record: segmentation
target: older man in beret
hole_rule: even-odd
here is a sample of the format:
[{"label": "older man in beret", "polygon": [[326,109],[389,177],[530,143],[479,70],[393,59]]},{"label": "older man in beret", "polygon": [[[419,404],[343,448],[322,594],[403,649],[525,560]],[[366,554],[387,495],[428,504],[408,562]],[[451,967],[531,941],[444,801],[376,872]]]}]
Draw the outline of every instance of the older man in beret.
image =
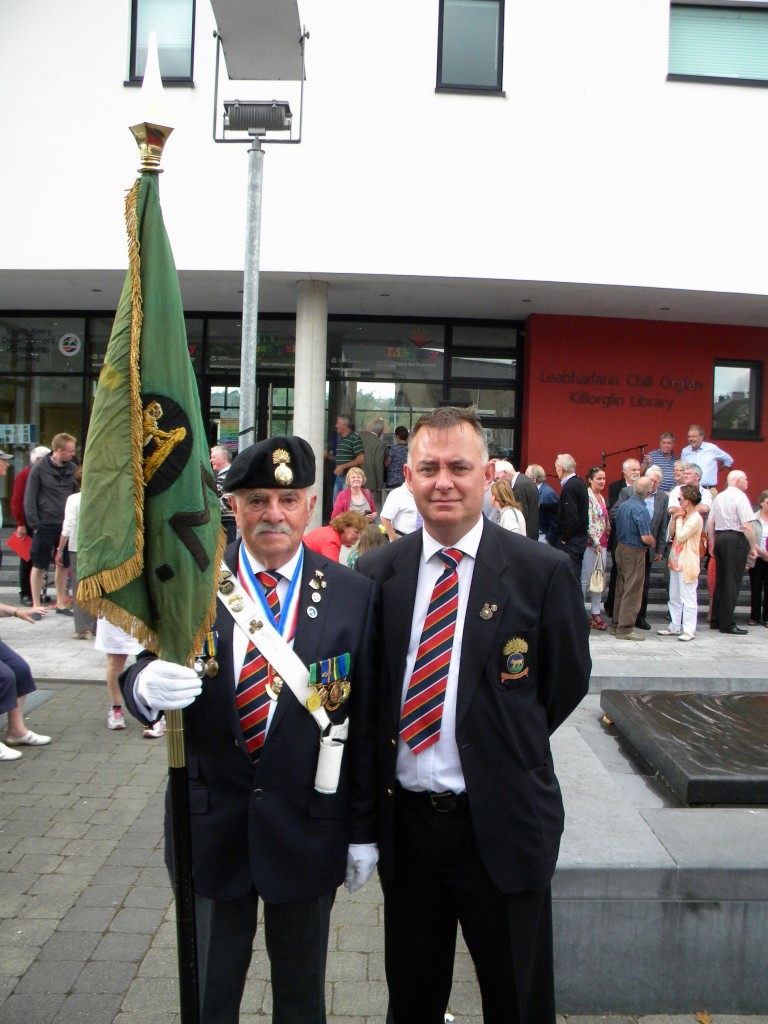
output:
[{"label": "older man in beret", "polygon": [[[373,702],[366,662],[372,648],[374,583],[305,548],[301,540],[315,505],[315,457],[306,440],[283,436],[259,442],[237,455],[226,479],[242,540],[227,547],[219,584],[218,610],[213,633],[194,670],[143,656],[121,678],[127,708],[140,720],[150,724],[169,708],[187,707],[185,717],[199,957],[201,1024],[236,1024],[256,931],[259,898],[263,903],[266,946],[270,959],[275,1024],[325,1024],[324,988],[329,922],[336,889],[343,882],[353,892],[369,879],[378,858],[375,844]],[[332,757],[342,754],[335,776],[328,782],[321,736]],[[166,820],[166,848],[171,841]]]}]

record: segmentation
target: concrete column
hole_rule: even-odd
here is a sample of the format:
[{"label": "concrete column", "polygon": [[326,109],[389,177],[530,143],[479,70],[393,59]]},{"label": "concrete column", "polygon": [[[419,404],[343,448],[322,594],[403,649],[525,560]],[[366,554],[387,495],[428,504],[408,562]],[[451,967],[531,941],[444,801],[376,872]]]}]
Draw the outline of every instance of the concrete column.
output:
[{"label": "concrete column", "polygon": [[296,340],[295,364],[293,429],[295,434],[302,437],[310,443],[315,454],[317,465],[317,504],[309,529],[322,525],[325,413],[328,302],[328,284],[324,281],[298,281],[297,287]]}]

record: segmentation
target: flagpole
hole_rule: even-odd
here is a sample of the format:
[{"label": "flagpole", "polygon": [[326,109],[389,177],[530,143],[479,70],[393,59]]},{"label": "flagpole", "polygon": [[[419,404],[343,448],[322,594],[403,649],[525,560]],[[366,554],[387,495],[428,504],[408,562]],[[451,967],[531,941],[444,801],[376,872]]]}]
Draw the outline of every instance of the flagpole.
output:
[{"label": "flagpole", "polygon": [[[166,710],[168,771],[168,791],[171,821],[173,884],[176,908],[176,921],[181,1024],[199,1024],[200,1017],[197,948],[188,782],[185,751],[183,710]],[[164,145],[173,129],[149,122],[143,122],[130,128],[138,145],[141,156],[140,174],[162,174],[160,162]]]}]

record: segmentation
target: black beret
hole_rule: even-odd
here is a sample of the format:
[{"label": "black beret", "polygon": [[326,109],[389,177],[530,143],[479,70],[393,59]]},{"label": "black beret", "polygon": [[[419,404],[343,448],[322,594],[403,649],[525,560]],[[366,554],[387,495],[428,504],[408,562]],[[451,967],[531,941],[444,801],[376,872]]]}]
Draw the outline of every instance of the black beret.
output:
[{"label": "black beret", "polygon": [[239,489],[272,488],[294,488],[301,489],[313,486],[315,482],[315,457],[311,446],[301,437],[276,436],[257,443],[245,449],[235,457],[224,479],[224,488],[228,493]]}]

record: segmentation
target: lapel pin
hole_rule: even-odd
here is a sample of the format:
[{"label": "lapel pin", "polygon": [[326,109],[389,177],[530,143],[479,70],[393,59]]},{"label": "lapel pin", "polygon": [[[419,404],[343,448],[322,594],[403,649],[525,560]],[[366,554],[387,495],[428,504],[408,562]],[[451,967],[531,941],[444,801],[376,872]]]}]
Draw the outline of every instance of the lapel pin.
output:
[{"label": "lapel pin", "polygon": [[307,616],[313,619],[317,617],[318,612],[314,605],[310,605],[307,609]]},{"label": "lapel pin", "polygon": [[490,620],[498,609],[496,604],[489,605],[488,603],[485,603],[480,611],[480,617],[484,620]]}]

